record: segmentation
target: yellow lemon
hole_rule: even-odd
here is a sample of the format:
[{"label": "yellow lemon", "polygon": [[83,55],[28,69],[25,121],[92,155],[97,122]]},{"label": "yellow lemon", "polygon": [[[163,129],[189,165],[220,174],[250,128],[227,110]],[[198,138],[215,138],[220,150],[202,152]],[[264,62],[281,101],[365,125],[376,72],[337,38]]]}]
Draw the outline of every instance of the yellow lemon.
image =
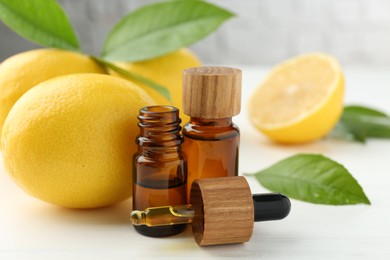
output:
[{"label": "yellow lemon", "polygon": [[29,194],[50,203],[71,208],[92,208],[110,205],[125,199],[132,195],[132,157],[136,150],[135,138],[138,132],[137,121],[138,110],[144,106],[154,104],[152,98],[143,90],[129,81],[108,75],[90,74],[73,74],[52,79],[41,83],[24,94],[15,104],[11,110],[4,124],[2,139],[3,143],[3,159],[6,170],[15,182]]},{"label": "yellow lemon", "polygon": [[336,59],[325,54],[317,53],[313,53],[296,57],[280,64],[273,69],[262,83],[256,90],[251,97],[248,104],[248,112],[251,123],[271,139],[278,142],[285,143],[297,143],[313,141],[324,136],[335,126],[341,115],[343,107],[344,83],[342,71],[340,66]]},{"label": "yellow lemon", "polygon": [[0,64],[0,135],[5,120],[10,110],[16,101],[28,90],[39,83],[55,77],[75,73],[106,73],[103,69],[87,56],[78,53],[57,49],[39,49],[21,53],[10,57]]},{"label": "yellow lemon", "polygon": [[[158,92],[148,86],[135,81],[133,82],[143,87],[151,97],[155,100],[157,104],[164,105],[172,105],[180,109],[182,120],[185,123],[189,121],[189,117],[182,113],[182,71],[187,68],[200,66],[201,64],[198,58],[191,52],[187,49],[181,49],[174,52],[151,60],[133,63],[119,62],[115,63],[120,67],[152,80],[161,85],[167,88],[170,92],[172,104],[163,96]],[[110,72],[114,75],[118,75],[116,72]]]}]

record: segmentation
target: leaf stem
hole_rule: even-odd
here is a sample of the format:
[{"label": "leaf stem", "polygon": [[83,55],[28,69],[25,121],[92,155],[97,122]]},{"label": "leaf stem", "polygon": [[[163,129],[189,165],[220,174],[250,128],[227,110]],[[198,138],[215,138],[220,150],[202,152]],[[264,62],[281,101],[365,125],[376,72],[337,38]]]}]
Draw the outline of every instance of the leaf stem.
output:
[{"label": "leaf stem", "polygon": [[151,80],[139,75],[129,71],[121,68],[112,63],[98,57],[94,56],[90,56],[91,58],[101,65],[114,71],[129,79],[137,81],[146,85],[160,93],[162,95],[172,104],[172,102],[169,90],[165,87]]}]

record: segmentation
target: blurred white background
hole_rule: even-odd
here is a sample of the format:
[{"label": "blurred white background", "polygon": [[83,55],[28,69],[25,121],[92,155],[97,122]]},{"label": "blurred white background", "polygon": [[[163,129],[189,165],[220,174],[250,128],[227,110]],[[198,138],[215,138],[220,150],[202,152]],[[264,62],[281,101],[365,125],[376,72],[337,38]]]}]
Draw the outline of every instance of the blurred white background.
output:
[{"label": "blurred white background", "polygon": [[[390,66],[390,0],[242,0],[238,1],[226,0],[208,0],[235,12],[237,16],[224,24],[218,31],[191,47],[206,64],[265,65],[272,65],[287,58],[301,53],[313,51],[322,51],[336,56],[343,65],[374,66]],[[157,1],[153,0],[59,0],[69,16],[77,32],[84,50],[88,53],[98,54],[108,30],[122,17],[130,11],[140,6]],[[0,22],[0,60],[27,49],[36,48],[36,46],[27,42],[11,31]]]}]

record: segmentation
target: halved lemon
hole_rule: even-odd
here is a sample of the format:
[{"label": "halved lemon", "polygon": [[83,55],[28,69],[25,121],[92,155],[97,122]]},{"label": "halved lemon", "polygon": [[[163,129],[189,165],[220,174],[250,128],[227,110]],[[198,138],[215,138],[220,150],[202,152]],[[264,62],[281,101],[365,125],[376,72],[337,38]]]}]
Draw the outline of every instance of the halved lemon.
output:
[{"label": "halved lemon", "polygon": [[343,108],[344,86],[344,79],[341,67],[336,59],[328,55],[320,53],[312,53],[296,57],[286,61],[278,65],[274,68],[256,90],[251,97],[248,104],[248,111],[250,120],[253,125],[271,139],[277,142],[286,143],[299,143],[312,141],[323,137],[335,126],[341,115]]}]

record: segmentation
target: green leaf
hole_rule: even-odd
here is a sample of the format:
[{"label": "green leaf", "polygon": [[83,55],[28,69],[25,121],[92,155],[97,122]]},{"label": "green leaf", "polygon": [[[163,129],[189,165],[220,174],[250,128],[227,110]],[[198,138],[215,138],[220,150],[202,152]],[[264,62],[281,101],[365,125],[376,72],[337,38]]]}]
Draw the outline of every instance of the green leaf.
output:
[{"label": "green leaf", "polygon": [[153,81],[143,77],[139,75],[123,69],[110,62],[109,62],[97,57],[92,56],[90,57],[103,66],[112,70],[122,75],[129,79],[138,81],[150,87],[158,92],[165,97],[168,101],[172,101],[171,99],[169,90],[165,87],[164,87]]},{"label": "green leaf", "polygon": [[230,12],[214,5],[198,0],[176,0],[148,5],[133,12],[124,17],[112,30],[105,41],[101,56],[105,59],[123,61],[139,61],[154,58],[174,51],[182,47],[187,46],[199,40],[215,30],[226,20],[234,15]]},{"label": "green leaf", "polygon": [[390,117],[384,113],[380,111],[371,108],[355,105],[353,106],[346,106],[344,109],[343,114],[339,122],[333,131],[329,136],[333,137],[362,142],[365,142],[366,139],[370,137],[381,138],[390,138]]},{"label": "green leaf", "polygon": [[268,168],[256,173],[257,180],[266,188],[272,191],[282,193],[292,198],[318,204],[342,205],[363,203],[370,204],[369,200],[366,196],[362,188],[349,172],[340,164],[332,160],[321,155],[311,154],[299,154],[283,160]]},{"label": "green leaf", "polygon": [[0,19],[12,29],[26,39],[44,46],[72,50],[79,50],[79,44],[70,22],[59,4],[54,0],[0,0]]},{"label": "green leaf", "polygon": [[374,109],[358,105],[349,105],[344,108],[344,113],[351,114],[355,114],[366,115],[382,117],[388,117],[385,113]]}]

